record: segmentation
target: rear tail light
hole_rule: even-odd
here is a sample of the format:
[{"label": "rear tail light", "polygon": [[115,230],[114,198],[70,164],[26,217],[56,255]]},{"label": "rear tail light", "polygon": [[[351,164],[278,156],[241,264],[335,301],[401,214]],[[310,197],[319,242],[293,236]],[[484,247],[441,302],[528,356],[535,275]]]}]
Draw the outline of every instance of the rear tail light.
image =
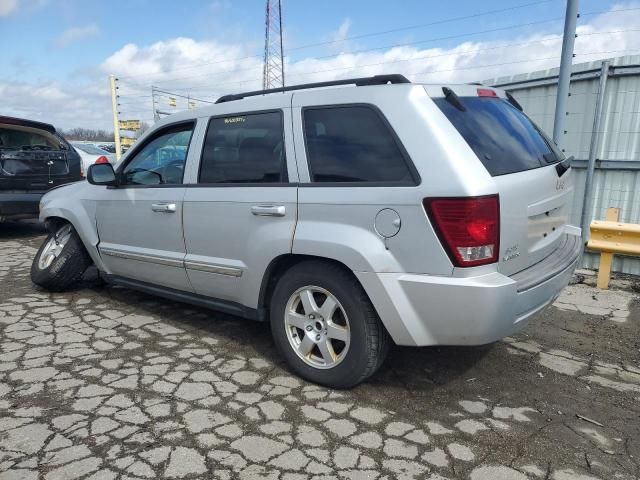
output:
[{"label": "rear tail light", "polygon": [[424,199],[423,204],[426,212],[453,264],[458,267],[466,267],[482,265],[496,262],[498,258],[500,229],[499,220],[499,195],[490,195],[477,197],[445,198],[430,198]]},{"label": "rear tail light", "polygon": [[104,156],[99,156],[94,163],[95,164],[105,164],[109,163],[109,160]]}]

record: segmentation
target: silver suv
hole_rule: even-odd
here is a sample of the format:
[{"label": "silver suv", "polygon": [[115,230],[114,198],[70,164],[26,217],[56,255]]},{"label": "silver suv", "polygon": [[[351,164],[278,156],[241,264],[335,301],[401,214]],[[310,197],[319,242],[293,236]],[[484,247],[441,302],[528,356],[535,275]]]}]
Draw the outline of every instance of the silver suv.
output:
[{"label": "silver suv", "polygon": [[517,102],[505,92],[476,85],[414,85],[400,75],[387,75],[224,96],[212,107],[175,114],[159,122],[132,147],[115,169],[108,163],[90,166],[88,181],[55,189],[42,198],[40,215],[52,231],[34,259],[32,281],[49,290],[63,290],[78,280],[92,262],[108,282],[270,323],[277,348],[299,375],[319,384],[347,388],[371,376],[382,363],[392,341],[407,346],[487,344],[508,335],[525,325],[528,318],[554,300],[569,280],[582,250],[579,228],[567,224],[573,192],[569,162],[521,110]]}]

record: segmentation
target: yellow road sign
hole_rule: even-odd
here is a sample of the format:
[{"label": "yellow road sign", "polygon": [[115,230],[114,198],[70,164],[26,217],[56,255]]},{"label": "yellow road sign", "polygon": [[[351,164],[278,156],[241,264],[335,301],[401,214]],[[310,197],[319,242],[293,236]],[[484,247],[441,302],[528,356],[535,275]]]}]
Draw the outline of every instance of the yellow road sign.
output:
[{"label": "yellow road sign", "polygon": [[135,131],[140,129],[140,120],[120,120],[119,122],[119,126],[120,130],[122,130]]},{"label": "yellow road sign", "polygon": [[133,145],[135,142],[137,140],[131,137],[121,137],[121,143],[123,146],[127,146],[129,147]]},{"label": "yellow road sign", "polygon": [[176,98],[174,97],[169,97],[169,105],[175,107],[176,107],[177,103],[176,102]]}]

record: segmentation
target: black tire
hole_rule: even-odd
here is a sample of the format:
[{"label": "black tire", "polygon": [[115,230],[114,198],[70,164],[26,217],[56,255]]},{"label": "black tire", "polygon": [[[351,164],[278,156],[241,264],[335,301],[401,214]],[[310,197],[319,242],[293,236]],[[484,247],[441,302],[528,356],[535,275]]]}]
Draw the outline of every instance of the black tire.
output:
[{"label": "black tire", "polygon": [[34,258],[31,268],[31,278],[33,283],[48,290],[57,292],[67,290],[81,279],[85,271],[92,262],[90,257],[75,230],[71,227],[70,237],[56,258],[45,268],[40,268],[38,262],[50,240],[69,224],[65,223],[57,226],[55,234],[51,233],[43,243]]},{"label": "black tire", "polygon": [[[350,388],[360,383],[373,374],[382,365],[390,346],[390,338],[365,292],[353,274],[338,265],[321,261],[306,261],[294,266],[284,274],[277,284],[272,296],[270,308],[270,318],[272,334],[277,348],[293,370],[300,376],[312,382],[334,388]],[[334,367],[327,369],[320,369],[307,364],[299,357],[287,337],[285,322],[285,310],[290,297],[299,289],[306,286],[322,287],[336,297],[348,317],[350,329],[350,345],[343,359]]]}]

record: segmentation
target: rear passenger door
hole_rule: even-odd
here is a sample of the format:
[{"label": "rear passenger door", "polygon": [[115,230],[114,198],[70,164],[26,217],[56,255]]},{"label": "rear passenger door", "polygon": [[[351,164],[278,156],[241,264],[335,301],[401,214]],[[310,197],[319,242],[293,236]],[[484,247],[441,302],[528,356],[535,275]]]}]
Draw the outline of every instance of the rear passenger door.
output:
[{"label": "rear passenger door", "polygon": [[297,173],[293,156],[290,108],[276,108],[263,111],[230,114],[209,118],[196,183],[187,188],[184,203],[184,230],[187,254],[185,260],[188,276],[196,292],[220,300],[223,308],[238,314],[251,315],[256,305],[263,275],[269,263],[276,257],[290,252],[297,214]]},{"label": "rear passenger door", "polygon": [[[420,197],[416,190],[420,178],[402,144],[381,108],[370,102],[376,98],[371,89],[392,89],[392,86],[324,90],[322,97],[315,92],[295,92],[292,105],[296,151],[300,173],[298,216],[293,252],[332,258],[343,263],[356,272],[375,271],[375,265],[385,265],[385,271],[399,271],[420,268],[415,253],[416,240],[426,225]],[[383,106],[388,109],[394,108],[392,96]],[[389,95],[380,95],[383,100]]]}]

